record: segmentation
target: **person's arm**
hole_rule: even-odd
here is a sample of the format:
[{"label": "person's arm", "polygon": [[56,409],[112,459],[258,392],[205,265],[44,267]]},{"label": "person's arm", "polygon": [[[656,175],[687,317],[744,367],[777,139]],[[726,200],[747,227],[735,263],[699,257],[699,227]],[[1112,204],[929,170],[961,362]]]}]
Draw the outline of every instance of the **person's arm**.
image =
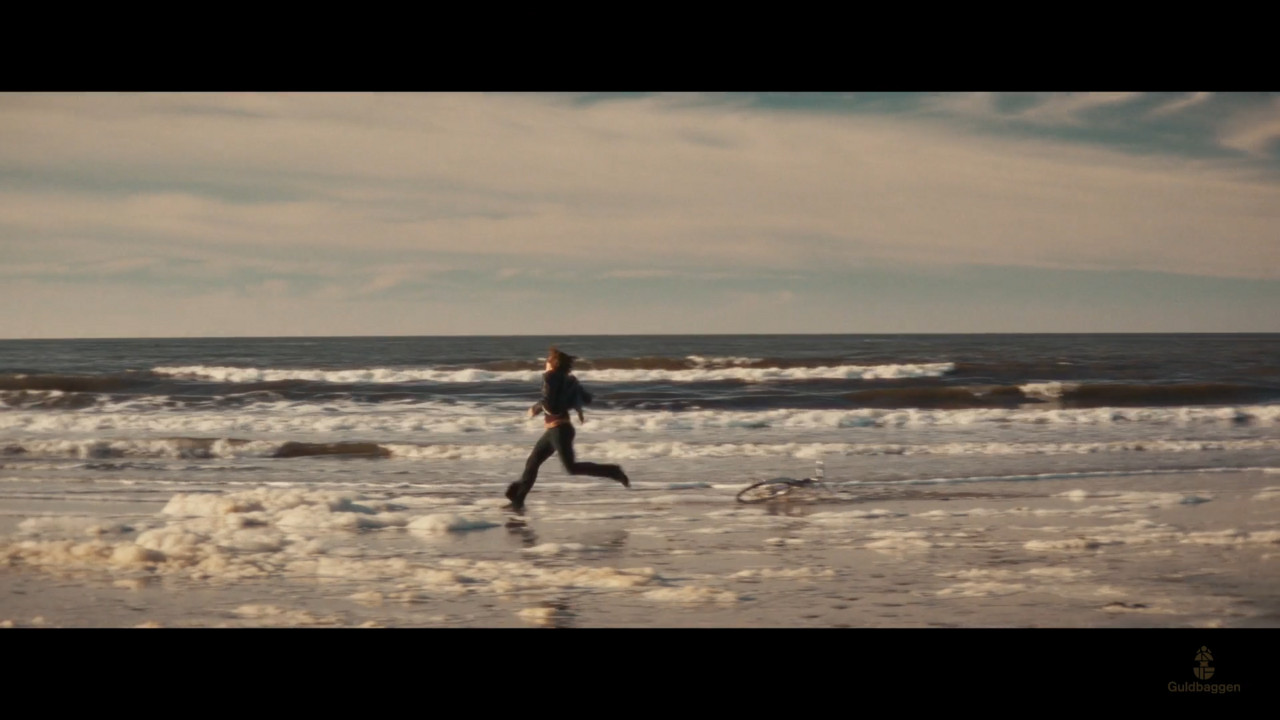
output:
[{"label": "person's arm", "polygon": [[529,416],[533,417],[542,412],[547,412],[547,408],[550,403],[550,399],[549,395],[550,389],[544,378],[541,388],[541,399],[531,407],[528,412]]},{"label": "person's arm", "polygon": [[573,407],[580,408],[585,405],[591,404],[593,400],[593,395],[587,391],[576,377],[571,377],[572,382],[571,393],[571,403]]},{"label": "person's arm", "polygon": [[581,384],[575,378],[574,399],[573,406],[576,410],[580,421],[584,423],[585,419],[583,411],[583,406],[591,403],[593,399],[592,395],[583,388]]}]

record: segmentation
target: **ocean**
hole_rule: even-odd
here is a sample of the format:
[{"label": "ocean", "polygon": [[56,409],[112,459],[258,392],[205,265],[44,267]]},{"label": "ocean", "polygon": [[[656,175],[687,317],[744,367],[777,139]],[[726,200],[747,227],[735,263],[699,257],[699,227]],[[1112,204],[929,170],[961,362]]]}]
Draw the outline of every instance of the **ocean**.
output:
[{"label": "ocean", "polygon": [[[0,340],[0,624],[70,626],[824,626],[1280,626],[1276,587],[1280,529],[1280,335],[1045,335],[881,335],[257,338]],[[537,400],[543,359],[552,343],[579,358],[574,372],[596,399],[577,428],[577,459],[622,464],[633,486],[566,474],[555,457],[544,464],[523,516],[504,511],[502,491],[519,473],[543,426],[526,411]],[[759,506],[736,503],[736,492],[759,479],[810,476],[822,463],[824,490]]]}]

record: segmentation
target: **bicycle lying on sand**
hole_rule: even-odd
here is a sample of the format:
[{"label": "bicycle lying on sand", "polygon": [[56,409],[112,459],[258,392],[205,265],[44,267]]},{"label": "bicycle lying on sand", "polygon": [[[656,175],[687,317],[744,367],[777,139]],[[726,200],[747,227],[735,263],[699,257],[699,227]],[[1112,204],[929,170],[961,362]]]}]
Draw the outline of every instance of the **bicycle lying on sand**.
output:
[{"label": "bicycle lying on sand", "polygon": [[817,461],[814,476],[801,479],[780,477],[757,482],[740,491],[736,497],[738,503],[755,504],[769,502],[811,493],[815,491],[830,491],[823,481],[824,477],[824,465],[822,461]]}]

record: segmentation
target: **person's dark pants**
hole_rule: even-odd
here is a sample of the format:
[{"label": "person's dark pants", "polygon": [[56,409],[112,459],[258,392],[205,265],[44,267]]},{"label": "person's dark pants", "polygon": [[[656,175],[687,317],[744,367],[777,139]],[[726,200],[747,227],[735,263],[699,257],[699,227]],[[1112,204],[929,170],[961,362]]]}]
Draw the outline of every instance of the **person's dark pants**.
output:
[{"label": "person's dark pants", "polygon": [[572,424],[563,424],[546,430],[537,442],[527,460],[521,479],[509,487],[508,496],[517,505],[522,504],[536,481],[540,466],[553,454],[558,454],[567,472],[572,475],[583,475],[620,480],[623,476],[621,466],[614,464],[600,464],[588,462],[577,462],[573,445],[576,430]]}]

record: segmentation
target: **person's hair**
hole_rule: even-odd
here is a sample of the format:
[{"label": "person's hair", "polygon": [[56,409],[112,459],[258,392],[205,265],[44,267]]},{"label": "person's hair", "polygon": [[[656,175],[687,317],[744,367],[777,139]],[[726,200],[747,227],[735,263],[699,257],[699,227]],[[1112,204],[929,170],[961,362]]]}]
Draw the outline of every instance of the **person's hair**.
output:
[{"label": "person's hair", "polygon": [[552,346],[549,350],[548,355],[548,361],[551,365],[554,371],[563,372],[568,372],[572,369],[574,357]]}]

